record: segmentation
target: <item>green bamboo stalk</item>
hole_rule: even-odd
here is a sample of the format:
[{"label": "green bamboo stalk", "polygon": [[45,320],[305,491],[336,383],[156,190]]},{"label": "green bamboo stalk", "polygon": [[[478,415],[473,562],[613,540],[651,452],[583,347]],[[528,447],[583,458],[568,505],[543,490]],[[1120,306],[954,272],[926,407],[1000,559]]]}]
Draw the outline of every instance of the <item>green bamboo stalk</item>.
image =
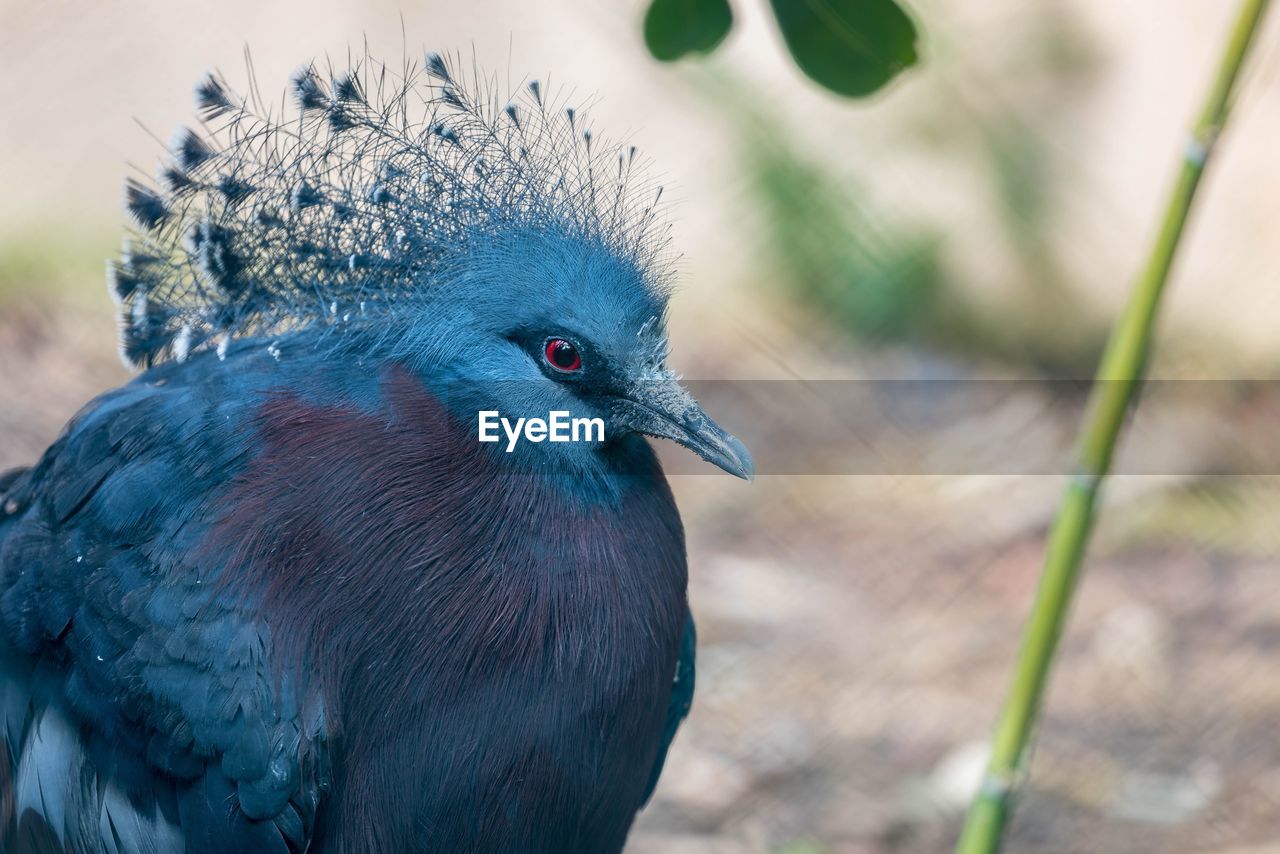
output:
[{"label": "green bamboo stalk", "polygon": [[1067,489],[1049,537],[1040,582],[1025,631],[1012,683],[997,725],[986,776],[971,805],[956,850],[957,854],[992,854],[998,850],[1011,809],[1011,799],[1025,763],[1049,671],[1078,579],[1081,563],[1092,526],[1099,489],[1110,468],[1116,441],[1145,366],[1157,309],[1206,163],[1229,114],[1231,90],[1270,0],[1244,0],[1201,114],[1190,134],[1179,173],[1148,260],[1125,309],[1111,333],[1093,385],[1078,452],[1077,471]]}]

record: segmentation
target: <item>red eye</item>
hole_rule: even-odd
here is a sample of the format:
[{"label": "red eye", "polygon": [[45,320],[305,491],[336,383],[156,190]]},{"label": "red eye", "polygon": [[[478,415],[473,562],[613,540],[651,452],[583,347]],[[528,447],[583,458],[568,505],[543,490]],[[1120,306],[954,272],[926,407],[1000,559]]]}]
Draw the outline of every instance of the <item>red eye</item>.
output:
[{"label": "red eye", "polygon": [[576,347],[566,339],[552,338],[547,341],[544,352],[548,363],[557,370],[565,372],[574,372],[580,370],[582,366],[582,359]]}]

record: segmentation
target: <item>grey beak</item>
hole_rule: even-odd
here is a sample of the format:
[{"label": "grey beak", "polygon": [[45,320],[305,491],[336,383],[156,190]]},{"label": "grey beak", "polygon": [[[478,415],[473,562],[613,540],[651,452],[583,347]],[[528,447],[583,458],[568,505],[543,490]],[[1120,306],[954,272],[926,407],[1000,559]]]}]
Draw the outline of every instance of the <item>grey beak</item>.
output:
[{"label": "grey beak", "polygon": [[733,475],[749,481],[754,478],[754,463],[750,453],[742,442],[727,432],[706,415],[695,399],[668,373],[634,386],[626,395],[615,398],[612,416],[615,423],[628,429],[653,437],[670,439],[691,450],[703,459]]}]

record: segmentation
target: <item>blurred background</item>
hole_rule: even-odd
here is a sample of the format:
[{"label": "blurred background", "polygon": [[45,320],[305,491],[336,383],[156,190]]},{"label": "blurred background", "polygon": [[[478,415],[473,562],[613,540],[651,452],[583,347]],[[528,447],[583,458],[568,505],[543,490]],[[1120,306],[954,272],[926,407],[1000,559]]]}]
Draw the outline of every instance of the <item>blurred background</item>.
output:
[{"label": "blurred background", "polygon": [[[646,53],[640,27],[645,5],[574,0],[439,2],[90,2],[0,3],[0,467],[32,462],[88,397],[123,380],[102,266],[120,243],[122,178],[152,174],[174,127],[192,121],[191,85],[212,67],[242,88],[247,44],[264,93],[281,92],[291,71],[310,58],[364,50],[395,62],[426,49],[456,50],[515,87],[532,74],[569,99],[590,102],[591,124],[646,151],[667,187],[682,284],[672,310],[675,367],[694,380],[734,380],[737,391],[709,409],[751,445],[764,475],[750,486],[670,458],[690,540],[691,594],[700,629],[697,699],[654,800],[636,825],[629,854],[855,854],[948,851],[977,778],[1039,568],[1043,537],[1065,479],[1065,459],[1102,338],[1142,259],[1188,126],[1235,8],[1222,0],[914,0],[924,61],[870,101],[840,101],[799,76],[760,0],[740,0],[733,34],[711,59],[660,65]],[[1274,463],[1279,407],[1269,389],[1280,368],[1280,16],[1273,16],[1253,58],[1182,252],[1164,314],[1152,373],[1178,394],[1148,396],[1124,446],[1059,663],[1008,851],[1280,852],[1280,578],[1280,467]],[[762,399],[782,396],[793,423],[831,422],[821,441],[788,429],[766,429]]]}]

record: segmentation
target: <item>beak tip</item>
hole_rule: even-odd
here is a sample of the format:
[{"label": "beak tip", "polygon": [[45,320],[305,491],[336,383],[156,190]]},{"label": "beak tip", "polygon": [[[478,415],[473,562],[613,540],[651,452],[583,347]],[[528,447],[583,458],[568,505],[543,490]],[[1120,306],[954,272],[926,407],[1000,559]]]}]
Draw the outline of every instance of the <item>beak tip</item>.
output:
[{"label": "beak tip", "polygon": [[751,483],[755,477],[755,467],[753,458],[746,446],[734,436],[728,435],[726,443],[730,449],[733,462],[731,466],[725,466],[729,473]]}]

